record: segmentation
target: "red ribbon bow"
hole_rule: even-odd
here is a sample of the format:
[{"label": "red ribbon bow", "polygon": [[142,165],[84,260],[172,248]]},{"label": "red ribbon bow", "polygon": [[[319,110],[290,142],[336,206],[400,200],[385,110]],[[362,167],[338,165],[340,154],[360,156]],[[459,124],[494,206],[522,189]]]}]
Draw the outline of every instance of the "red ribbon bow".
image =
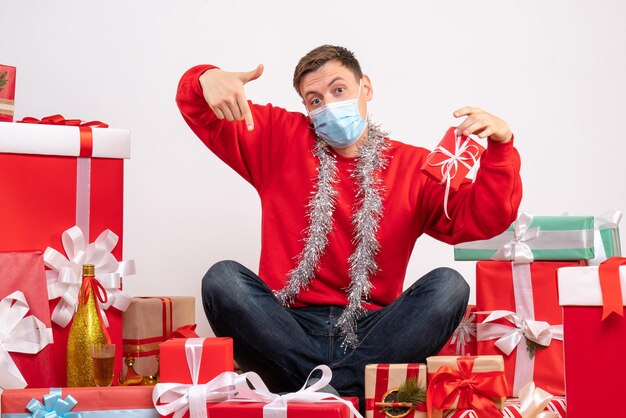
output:
[{"label": "red ribbon bow", "polygon": [[96,304],[96,309],[108,345],[111,344],[111,339],[108,331],[104,324],[101,309],[98,305],[97,300],[104,304],[109,300],[105,289],[99,281],[95,277],[89,276],[84,276],[83,279],[78,298],[79,304],[86,304],[90,297],[91,290],[93,290],[95,298],[97,299]]},{"label": "red ribbon bow", "polygon": [[626,258],[622,257],[611,257],[600,264],[599,269],[599,274],[603,304],[603,311],[602,320],[606,319],[611,313],[615,313],[623,317],[623,304],[619,268],[622,265],[626,265]]},{"label": "red ribbon bow", "polygon": [[199,338],[199,336],[195,331],[197,324],[188,324],[190,325],[185,325],[180,327],[174,331],[172,333],[170,337],[171,338]]},{"label": "red ribbon bow", "polygon": [[93,149],[93,137],[92,128],[106,128],[110,125],[100,121],[94,121],[84,122],[79,119],[65,119],[62,115],[58,114],[56,115],[46,116],[40,120],[33,117],[24,117],[19,123],[41,124],[67,126],[74,126],[79,128],[80,134],[80,148],[79,157],[91,157]]},{"label": "red ribbon bow", "polygon": [[493,402],[492,398],[506,397],[508,390],[503,371],[479,372],[472,372],[475,358],[467,356],[457,359],[458,370],[448,366],[440,367],[429,383],[427,394],[427,410],[430,417],[434,408],[443,411],[451,408],[454,403],[458,398],[456,409],[473,409],[479,413],[481,417],[494,418],[501,418],[502,414]]},{"label": "red ribbon bow", "polygon": [[89,127],[106,128],[110,125],[100,121],[94,121],[84,122],[79,119],[65,119],[60,113],[55,115],[47,116],[39,119],[32,117],[26,117],[17,123],[23,123],[42,124],[55,125],[72,126]]}]

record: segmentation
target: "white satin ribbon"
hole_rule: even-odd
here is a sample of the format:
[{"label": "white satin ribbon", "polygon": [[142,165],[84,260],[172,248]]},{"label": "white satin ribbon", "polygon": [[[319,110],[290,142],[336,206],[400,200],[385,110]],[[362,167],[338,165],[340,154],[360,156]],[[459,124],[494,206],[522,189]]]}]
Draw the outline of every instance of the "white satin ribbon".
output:
[{"label": "white satin ribbon", "polygon": [[467,311],[464,315],[459,325],[453,333],[450,340],[450,344],[456,344],[455,354],[458,356],[462,356],[466,354],[465,350],[465,346],[470,343],[472,339],[476,339],[476,317],[474,313]]},{"label": "white satin ribbon", "polygon": [[[605,249],[601,234],[599,229],[612,228],[617,229],[623,215],[622,211],[616,210],[607,212],[594,218],[594,258],[589,260],[589,265],[594,266],[598,265],[607,259],[606,249]],[[615,239],[619,239],[618,235]]]},{"label": "white satin ribbon", "polygon": [[[292,402],[305,403],[316,403],[339,402],[345,404],[350,409],[352,416],[363,418],[362,416],[352,403],[333,394],[318,391],[328,385],[332,378],[332,371],[327,365],[320,365],[312,370],[302,388],[296,392],[280,395],[270,392],[260,377],[255,372],[249,372],[239,376],[235,381],[235,386],[236,394],[234,398],[228,401],[263,402],[267,403],[263,409],[263,418],[287,418],[287,413],[288,403]],[[322,376],[318,381],[307,387],[308,382],[312,374],[317,370],[322,371]],[[254,389],[250,388],[248,381],[254,386]]]},{"label": "white satin ribbon", "polygon": [[[483,341],[497,339],[495,346],[508,356],[517,347],[515,371],[513,389],[513,396],[517,396],[522,387],[533,379],[534,369],[534,356],[532,359],[527,350],[526,339],[530,340],[542,346],[549,346],[552,339],[563,340],[563,324],[551,325],[545,321],[535,321],[534,306],[530,264],[511,264],[516,311],[497,310],[490,313],[488,317],[481,323],[477,325],[477,341]],[[513,326],[490,322],[505,318]]]},{"label": "white satin ribbon", "polygon": [[[502,352],[508,355],[517,347],[524,337],[542,346],[548,346],[553,339],[563,340],[563,325],[551,325],[545,321],[536,321],[523,318],[511,311],[498,310],[493,312],[480,324],[478,324],[478,340],[482,341],[496,339],[495,346],[499,348]],[[500,319],[505,319],[510,322],[514,326],[490,323]]]},{"label": "white satin ribbon", "polygon": [[[444,211],[447,218],[450,219],[447,207],[451,182],[453,178],[457,175],[460,164],[466,167],[471,171],[474,165],[476,165],[480,150],[475,145],[470,144],[471,140],[468,136],[465,141],[461,142],[463,136],[455,135],[455,148],[453,153],[440,145],[435,148],[427,157],[427,163],[433,167],[441,167],[441,180],[440,185],[445,183],[444,204]],[[437,163],[430,163],[430,157],[439,153],[449,157]],[[472,162],[470,165],[468,161]]]},{"label": "white satin ribbon", "polygon": [[510,241],[496,251],[496,252],[491,258],[494,260],[510,260],[516,263],[529,263],[535,260],[530,247],[525,242],[535,239],[539,234],[539,227],[529,228],[533,219],[533,215],[528,212],[521,212],[514,223],[514,239]]},{"label": "white satin ribbon", "polygon": [[73,317],[78,305],[78,296],[82,279],[82,264],[94,264],[96,277],[106,290],[107,296],[107,303],[98,302],[104,323],[108,328],[108,322],[105,311],[112,306],[121,311],[126,311],[132,298],[120,289],[122,277],[135,274],[135,265],[133,260],[118,262],[111,252],[117,244],[118,236],[109,230],[103,231],[94,242],[88,245],[80,228],[75,226],[63,232],[62,237],[63,248],[67,257],[49,246],[44,253],[44,264],[52,270],[46,270],[48,293],[48,299],[61,298],[51,315],[52,321],[63,327],[67,326]]},{"label": "white satin ribbon", "polygon": [[168,415],[173,413],[173,418],[182,418],[188,410],[191,418],[207,418],[206,402],[218,402],[227,400],[234,395],[234,384],[237,374],[233,372],[224,372],[205,384],[198,384],[204,338],[189,338],[185,343],[185,350],[189,372],[192,380],[192,384],[168,383],[158,383],[153,390],[152,399],[156,410],[162,415]]},{"label": "white satin ribbon", "polygon": [[26,381],[9,354],[9,352],[15,352],[29,354],[35,354],[42,350],[47,344],[52,342],[52,332],[45,324],[33,315],[26,316],[29,306],[24,295],[21,291],[16,291],[0,300],[0,389],[20,389],[28,386]]},{"label": "white satin ribbon", "polygon": [[520,412],[523,418],[558,418],[558,413],[545,410],[553,398],[553,395],[540,388],[536,388],[534,382],[532,381],[526,384],[520,391],[519,395],[520,407]]}]

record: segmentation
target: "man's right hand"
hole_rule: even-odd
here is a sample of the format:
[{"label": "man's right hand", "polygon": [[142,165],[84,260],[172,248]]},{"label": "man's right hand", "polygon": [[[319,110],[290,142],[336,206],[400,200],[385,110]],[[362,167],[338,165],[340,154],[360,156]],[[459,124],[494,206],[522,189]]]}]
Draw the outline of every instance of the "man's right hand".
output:
[{"label": "man's right hand", "polygon": [[256,69],[246,72],[230,72],[215,68],[205,71],[199,78],[205,100],[218,118],[230,121],[239,120],[245,120],[248,131],[254,130],[254,123],[252,114],[243,88],[245,84],[260,77],[262,75],[264,67],[261,63]]}]

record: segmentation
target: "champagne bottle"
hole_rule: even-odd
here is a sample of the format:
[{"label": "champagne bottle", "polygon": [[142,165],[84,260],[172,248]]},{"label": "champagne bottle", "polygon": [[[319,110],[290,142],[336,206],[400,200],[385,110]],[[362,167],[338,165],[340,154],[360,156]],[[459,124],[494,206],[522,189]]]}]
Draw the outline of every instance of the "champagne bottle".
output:
[{"label": "champagne bottle", "polygon": [[92,361],[92,344],[110,344],[110,338],[102,320],[96,298],[105,299],[101,302],[106,302],[106,293],[102,287],[95,278],[95,265],[85,264],[82,270],[83,275],[79,298],[78,308],[74,315],[67,342],[67,387],[73,387],[96,386]]}]

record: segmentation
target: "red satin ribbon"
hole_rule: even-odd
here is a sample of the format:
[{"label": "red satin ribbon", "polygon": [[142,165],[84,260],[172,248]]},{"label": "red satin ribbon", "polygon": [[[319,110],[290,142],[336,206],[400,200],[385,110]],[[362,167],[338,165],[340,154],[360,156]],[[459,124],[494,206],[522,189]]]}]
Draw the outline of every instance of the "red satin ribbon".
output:
[{"label": "red satin ribbon", "polygon": [[195,331],[197,324],[188,324],[190,325],[185,325],[180,327],[173,332],[172,333],[170,337],[173,338],[199,338],[199,336]]},{"label": "red satin ribbon", "polygon": [[52,125],[73,126],[93,127],[102,128],[106,128],[110,125],[100,121],[94,121],[84,122],[79,119],[65,119],[60,113],[55,115],[47,116],[39,119],[32,117],[26,117],[17,123],[21,123],[44,124]]},{"label": "red satin ribbon", "polygon": [[626,258],[622,257],[611,257],[600,264],[599,269],[599,275],[602,294],[603,306],[603,311],[602,320],[606,319],[611,313],[615,313],[623,317],[623,306],[622,291],[620,281],[619,267],[622,265],[626,265]]},{"label": "red satin ribbon", "polygon": [[80,134],[80,146],[79,157],[91,157],[93,149],[93,137],[92,128],[107,128],[108,124],[98,121],[94,121],[84,122],[79,119],[65,119],[62,115],[58,114],[45,117],[41,119],[30,117],[26,117],[18,122],[22,123],[41,124],[67,126],[74,126],[79,128]]},{"label": "red satin ribbon", "polygon": [[99,281],[95,277],[89,276],[84,276],[83,279],[78,298],[79,304],[86,304],[90,297],[91,291],[92,289],[97,300],[96,303],[96,309],[103,331],[107,344],[111,344],[111,339],[108,330],[104,325],[104,319],[103,321],[101,310],[97,303],[99,301],[104,304],[108,301],[108,297],[106,291]]},{"label": "red satin ribbon", "polygon": [[456,409],[475,409],[481,418],[501,418],[502,414],[493,402],[492,398],[506,397],[508,390],[506,380],[503,371],[479,372],[472,372],[475,358],[466,356],[457,358],[458,370],[445,366],[439,368],[429,383],[427,393],[427,410],[430,417],[434,408],[443,411],[451,408],[454,403],[458,398]]}]

